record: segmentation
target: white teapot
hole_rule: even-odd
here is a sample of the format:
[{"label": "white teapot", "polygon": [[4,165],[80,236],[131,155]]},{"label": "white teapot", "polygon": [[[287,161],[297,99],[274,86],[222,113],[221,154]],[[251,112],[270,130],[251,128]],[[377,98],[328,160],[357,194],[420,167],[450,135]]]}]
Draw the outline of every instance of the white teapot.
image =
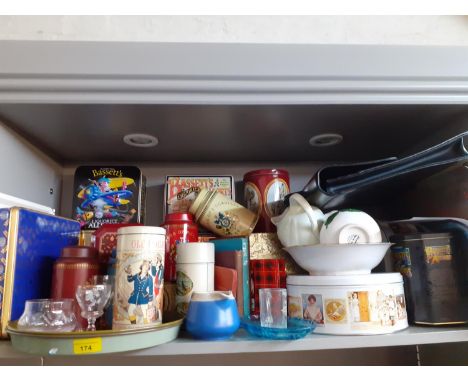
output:
[{"label": "white teapot", "polygon": [[304,197],[297,193],[292,195],[289,200],[289,207],[279,216],[271,218],[272,223],[276,225],[278,237],[284,247],[304,245],[314,245],[319,243],[320,231],[324,221],[324,215],[321,210],[316,207],[310,205]]}]

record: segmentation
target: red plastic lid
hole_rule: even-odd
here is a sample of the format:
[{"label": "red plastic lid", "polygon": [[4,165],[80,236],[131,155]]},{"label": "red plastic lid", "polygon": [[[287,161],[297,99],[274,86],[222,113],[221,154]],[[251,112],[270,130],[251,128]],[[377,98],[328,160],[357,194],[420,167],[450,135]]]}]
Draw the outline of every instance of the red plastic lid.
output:
[{"label": "red plastic lid", "polygon": [[194,221],[193,215],[189,213],[171,213],[166,215],[165,219],[164,224],[183,223],[193,223]]},{"label": "red plastic lid", "polygon": [[88,246],[69,246],[63,248],[61,253],[61,257],[68,258],[97,258],[98,254],[98,252],[96,248]]},{"label": "red plastic lid", "polygon": [[277,175],[288,176],[289,178],[289,174],[286,170],[282,169],[262,169],[258,170],[254,170],[244,174],[244,178],[257,176],[272,175]]}]

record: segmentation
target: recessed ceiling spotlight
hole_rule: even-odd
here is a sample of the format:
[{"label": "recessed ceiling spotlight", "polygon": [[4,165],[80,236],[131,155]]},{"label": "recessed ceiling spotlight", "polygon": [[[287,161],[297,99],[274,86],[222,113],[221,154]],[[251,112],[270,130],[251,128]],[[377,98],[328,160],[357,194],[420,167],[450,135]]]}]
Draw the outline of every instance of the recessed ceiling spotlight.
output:
[{"label": "recessed ceiling spotlight", "polygon": [[146,148],[155,146],[159,143],[158,138],[155,137],[151,135],[145,134],[136,133],[132,134],[128,134],[123,137],[123,141],[127,144],[131,146],[138,147]]},{"label": "recessed ceiling spotlight", "polygon": [[314,136],[309,139],[309,144],[314,147],[321,147],[330,146],[338,144],[343,141],[343,136],[339,134],[332,133],[328,133],[326,134],[322,134]]}]

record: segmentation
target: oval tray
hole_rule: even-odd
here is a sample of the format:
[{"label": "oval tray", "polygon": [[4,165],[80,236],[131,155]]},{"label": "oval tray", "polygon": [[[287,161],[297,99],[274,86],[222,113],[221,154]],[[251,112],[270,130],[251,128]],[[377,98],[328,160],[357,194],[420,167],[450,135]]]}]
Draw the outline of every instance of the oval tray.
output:
[{"label": "oval tray", "polygon": [[18,350],[32,354],[47,356],[101,354],[128,351],[151,347],[172,341],[177,338],[183,319],[180,319],[157,326],[145,328],[126,330],[106,330],[91,332],[82,331],[78,332],[64,332],[60,333],[52,332],[35,332],[20,330],[17,327],[17,321],[10,322],[6,329],[10,336],[13,347]]}]

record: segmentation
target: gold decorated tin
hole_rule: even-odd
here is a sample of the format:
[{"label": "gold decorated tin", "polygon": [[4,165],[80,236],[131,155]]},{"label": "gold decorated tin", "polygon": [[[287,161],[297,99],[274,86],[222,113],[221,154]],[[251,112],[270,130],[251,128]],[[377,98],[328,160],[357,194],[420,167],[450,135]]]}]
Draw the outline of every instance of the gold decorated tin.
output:
[{"label": "gold decorated tin", "polygon": [[252,232],[258,220],[258,215],[227,197],[216,191],[209,191],[206,189],[202,189],[190,208],[190,212],[195,216],[195,220],[205,228],[216,234],[224,237],[239,236],[247,236]]},{"label": "gold decorated tin", "polygon": [[302,269],[286,251],[282,249],[282,246],[276,233],[252,233],[249,237],[249,250],[250,260],[265,259],[284,259],[285,261],[286,272],[288,275],[301,274],[307,274],[309,273]]}]

